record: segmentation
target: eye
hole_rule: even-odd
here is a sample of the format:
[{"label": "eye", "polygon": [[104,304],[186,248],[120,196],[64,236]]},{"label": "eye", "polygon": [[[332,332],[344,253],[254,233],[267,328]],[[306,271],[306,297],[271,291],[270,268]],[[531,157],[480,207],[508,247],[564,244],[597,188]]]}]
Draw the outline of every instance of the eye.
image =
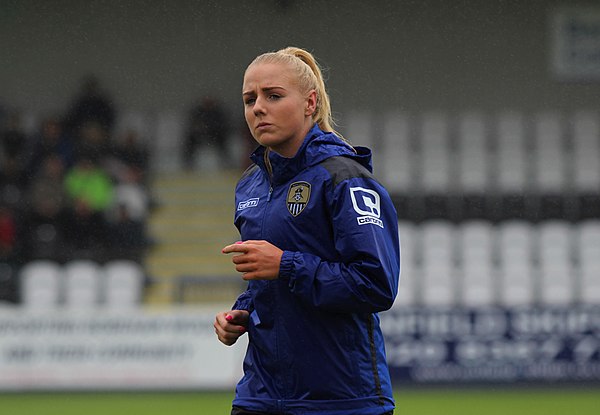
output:
[{"label": "eye", "polygon": [[282,97],[278,94],[271,94],[267,97],[271,100],[277,100],[281,98]]},{"label": "eye", "polygon": [[253,105],[256,99],[253,97],[249,97],[244,100],[244,104],[247,105]]}]

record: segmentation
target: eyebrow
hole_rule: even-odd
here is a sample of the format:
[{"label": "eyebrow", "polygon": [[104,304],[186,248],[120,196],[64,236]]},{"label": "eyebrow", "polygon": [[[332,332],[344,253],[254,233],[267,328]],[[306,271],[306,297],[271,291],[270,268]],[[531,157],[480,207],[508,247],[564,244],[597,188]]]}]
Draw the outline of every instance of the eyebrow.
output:
[{"label": "eyebrow", "polygon": [[[269,92],[275,90],[285,90],[285,88],[280,86],[271,86],[273,87],[269,87],[261,88],[261,91],[265,92]],[[254,91],[247,91],[242,94],[243,95],[253,95],[254,93]]]}]

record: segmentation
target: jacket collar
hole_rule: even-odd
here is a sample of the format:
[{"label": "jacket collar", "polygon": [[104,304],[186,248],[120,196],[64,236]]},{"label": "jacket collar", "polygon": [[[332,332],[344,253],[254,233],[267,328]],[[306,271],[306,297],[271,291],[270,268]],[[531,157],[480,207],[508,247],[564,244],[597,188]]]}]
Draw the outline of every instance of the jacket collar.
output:
[{"label": "jacket collar", "polygon": [[[359,147],[353,148],[333,133],[329,132],[323,132],[316,123],[309,131],[304,139],[302,144],[295,156],[291,158],[284,157],[272,151],[268,154],[273,173],[271,179],[273,184],[285,183],[306,168],[320,163],[329,158],[337,156],[344,156],[353,158],[372,172],[371,161],[371,151],[364,147]],[[267,170],[265,165],[264,158],[265,147],[260,146],[252,153],[251,158],[266,174]]]}]

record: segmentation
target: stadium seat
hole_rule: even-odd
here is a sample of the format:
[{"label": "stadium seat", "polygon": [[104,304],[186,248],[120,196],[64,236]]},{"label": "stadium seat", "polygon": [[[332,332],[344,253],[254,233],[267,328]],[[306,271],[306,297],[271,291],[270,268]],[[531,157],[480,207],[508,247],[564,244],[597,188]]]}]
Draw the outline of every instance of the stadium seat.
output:
[{"label": "stadium seat", "polygon": [[567,173],[566,158],[566,147],[564,139],[564,127],[560,115],[555,113],[548,112],[539,114],[534,118],[534,132],[533,136],[534,140],[533,163],[533,185],[536,191],[543,194],[560,194],[565,190]]},{"label": "stadium seat", "polygon": [[495,271],[493,256],[494,248],[493,242],[494,230],[491,224],[487,221],[473,220],[462,224],[458,229],[459,237],[458,241],[459,251],[460,298],[462,304],[466,306],[484,306],[491,305],[496,302]]},{"label": "stadium seat", "polygon": [[379,148],[378,143],[375,142],[374,127],[372,120],[372,114],[368,111],[364,111],[354,110],[349,114],[347,128],[344,134],[353,145],[358,146],[365,146],[369,148],[373,151],[373,157],[377,164],[379,161]]},{"label": "stadium seat", "polygon": [[488,146],[488,142],[486,121],[483,115],[477,112],[469,112],[461,115],[458,121],[457,136],[457,156],[458,174],[457,180],[460,191],[464,194],[482,194],[488,191],[491,185],[490,174],[490,163],[491,155]]},{"label": "stadium seat", "polygon": [[154,123],[155,120],[148,114],[141,111],[121,111],[117,119],[116,130],[117,134],[122,134],[128,131],[134,131],[138,133],[140,137],[145,138],[151,136],[155,128]]},{"label": "stadium seat", "polygon": [[422,114],[420,121],[420,132],[418,141],[420,146],[420,171],[419,175],[421,188],[427,194],[441,194],[446,193],[453,182],[453,176],[450,162],[452,147],[450,143],[447,118],[444,113],[434,112],[429,112]]},{"label": "stadium seat", "polygon": [[414,190],[415,177],[412,170],[415,166],[411,141],[410,119],[406,113],[398,112],[391,112],[386,114],[383,123],[382,144],[381,155],[383,164],[382,179],[389,192],[406,192]]},{"label": "stadium seat", "polygon": [[398,223],[400,237],[401,251],[401,273],[398,294],[394,306],[409,306],[415,304],[417,297],[418,270],[416,264],[415,253],[417,242],[417,232],[414,225],[407,221],[403,221]]},{"label": "stadium seat", "polygon": [[571,225],[564,221],[547,221],[538,225],[537,239],[538,255],[538,266],[540,290],[540,300],[542,304],[551,305],[564,305],[572,303],[575,299],[575,295],[577,287],[577,274],[573,265]]},{"label": "stadium seat", "polygon": [[575,227],[577,254],[577,260],[580,278],[580,298],[583,303],[600,305],[600,220],[596,219],[582,222]]},{"label": "stadium seat", "polygon": [[535,275],[533,267],[532,245],[533,241],[533,232],[531,223],[520,220],[512,220],[499,224],[498,235],[499,290],[499,304],[506,306],[512,306],[531,305],[535,300]]},{"label": "stadium seat", "polygon": [[55,309],[62,300],[61,295],[63,280],[62,270],[59,264],[55,262],[46,260],[38,260],[27,263],[20,269],[20,290],[21,302],[24,308],[44,311],[50,309]]},{"label": "stadium seat", "polygon": [[67,308],[81,310],[89,310],[97,308],[100,300],[101,292],[101,282],[102,275],[100,267],[97,263],[91,260],[73,260],[63,265],[64,277],[64,293],[65,305]]},{"label": "stadium seat", "polygon": [[181,145],[184,135],[184,130],[186,126],[186,119],[184,114],[177,112],[168,111],[159,113],[156,117],[155,140],[153,147],[151,164],[153,171],[161,172],[162,171],[176,171],[180,168],[181,152]]},{"label": "stadium seat", "polygon": [[589,111],[581,111],[572,116],[572,128],[573,160],[571,164],[572,170],[573,188],[582,193],[597,193],[600,188],[600,119],[597,113]]},{"label": "stadium seat", "polygon": [[505,193],[521,193],[530,187],[527,178],[529,176],[525,138],[525,128],[522,114],[514,112],[506,112],[498,115],[496,126],[496,137],[497,159],[496,168],[494,175],[497,179],[497,186],[499,190]]},{"label": "stadium seat", "polygon": [[422,236],[421,278],[420,294],[422,303],[428,306],[448,306],[456,304],[456,289],[455,230],[453,225],[446,221],[436,220],[426,222],[421,225]]},{"label": "stadium seat", "polygon": [[114,260],[104,264],[105,282],[105,298],[104,296],[105,307],[112,309],[134,308],[139,306],[142,298],[145,276],[142,266],[136,262],[128,260]]}]

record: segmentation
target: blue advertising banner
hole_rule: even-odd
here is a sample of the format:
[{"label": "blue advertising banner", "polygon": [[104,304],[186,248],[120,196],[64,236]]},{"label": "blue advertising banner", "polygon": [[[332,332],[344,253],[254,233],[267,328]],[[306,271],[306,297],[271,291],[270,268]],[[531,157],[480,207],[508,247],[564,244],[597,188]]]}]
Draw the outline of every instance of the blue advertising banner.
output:
[{"label": "blue advertising banner", "polygon": [[409,382],[423,384],[432,383],[459,382],[470,383],[529,381],[539,382],[576,381],[600,381],[600,306],[566,306],[560,307],[488,308],[474,309],[448,308],[408,308],[396,307],[380,316],[386,343],[387,357],[392,377],[396,383]]}]

